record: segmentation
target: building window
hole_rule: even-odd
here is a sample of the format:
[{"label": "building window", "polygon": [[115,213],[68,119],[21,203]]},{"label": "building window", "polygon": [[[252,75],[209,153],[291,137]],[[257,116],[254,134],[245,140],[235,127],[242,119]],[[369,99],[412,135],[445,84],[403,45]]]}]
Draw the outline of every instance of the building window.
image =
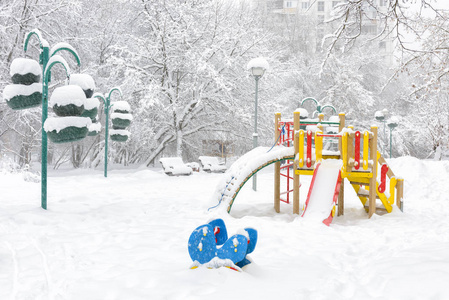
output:
[{"label": "building window", "polygon": [[375,25],[363,25],[362,28],[362,32],[363,34],[372,35],[376,35],[377,33],[377,26]]},{"label": "building window", "polygon": [[324,15],[317,15],[317,18],[318,24],[323,24],[324,22]]},{"label": "building window", "polygon": [[382,50],[386,50],[386,42],[385,41],[381,41],[380,43],[379,41],[379,48]]},{"label": "building window", "polygon": [[[332,1],[332,8],[334,8],[338,3],[339,5],[339,1]],[[381,1],[382,1],[383,0],[381,0]]]},{"label": "building window", "polygon": [[286,1],[286,8],[291,8],[292,6],[292,1]]},{"label": "building window", "polygon": [[382,6],[386,6],[386,0],[379,0],[379,5]]},{"label": "building window", "polygon": [[283,8],[284,0],[275,0],[277,1],[273,2],[272,7],[274,9],[281,9]]},{"label": "building window", "polygon": [[309,8],[309,2],[302,2],[301,7],[301,8],[305,10]]},{"label": "building window", "polygon": [[324,3],[326,2],[322,1],[318,1],[317,6],[318,11],[324,11]]}]

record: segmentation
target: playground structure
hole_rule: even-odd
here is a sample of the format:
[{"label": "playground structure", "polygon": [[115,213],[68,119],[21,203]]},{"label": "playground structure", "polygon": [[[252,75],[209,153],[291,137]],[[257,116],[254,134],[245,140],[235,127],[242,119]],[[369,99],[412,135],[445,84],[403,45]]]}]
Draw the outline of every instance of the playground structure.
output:
[{"label": "playground structure", "polygon": [[[268,150],[256,148],[237,161],[235,168],[231,167],[223,190],[223,184],[218,186],[220,201],[228,204],[227,211],[230,212],[233,203],[238,193],[248,179],[264,167],[274,163],[274,210],[280,213],[280,202],[293,203],[293,214],[300,214],[300,176],[313,176],[302,215],[304,217],[314,216],[329,225],[334,215],[344,215],[344,188],[346,179],[353,188],[370,217],[375,213],[392,213],[394,202],[402,211],[403,207],[403,178],[397,178],[377,149],[377,127],[373,126],[368,130],[360,131],[355,129],[351,126],[345,127],[345,114],[340,112],[338,121],[324,121],[324,114],[319,114],[318,119],[300,119],[300,112],[295,110],[293,120],[282,120],[280,113],[275,114],[275,146]],[[338,140],[338,151],[330,151],[323,149],[326,139]],[[281,177],[286,179],[286,189],[281,192]],[[331,126],[335,130],[329,130]]]}]

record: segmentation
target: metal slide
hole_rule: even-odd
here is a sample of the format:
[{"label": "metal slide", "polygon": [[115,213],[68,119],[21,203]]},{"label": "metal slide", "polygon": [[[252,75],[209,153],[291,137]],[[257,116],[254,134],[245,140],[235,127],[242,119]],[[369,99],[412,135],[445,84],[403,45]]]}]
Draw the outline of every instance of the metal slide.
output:
[{"label": "metal slide", "polygon": [[342,160],[329,159],[323,161],[316,166],[309,189],[304,211],[302,217],[313,220],[321,221],[325,224],[329,226],[335,214],[335,206],[337,203],[341,181],[341,174]]}]

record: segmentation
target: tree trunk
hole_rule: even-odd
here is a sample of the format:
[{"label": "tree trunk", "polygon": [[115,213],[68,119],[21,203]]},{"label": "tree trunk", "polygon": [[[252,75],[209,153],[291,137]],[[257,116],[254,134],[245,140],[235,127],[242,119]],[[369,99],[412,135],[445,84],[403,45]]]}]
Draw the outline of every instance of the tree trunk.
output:
[{"label": "tree trunk", "polygon": [[177,157],[181,157],[182,159],[182,154],[183,136],[183,131],[178,129],[176,133],[176,151]]}]

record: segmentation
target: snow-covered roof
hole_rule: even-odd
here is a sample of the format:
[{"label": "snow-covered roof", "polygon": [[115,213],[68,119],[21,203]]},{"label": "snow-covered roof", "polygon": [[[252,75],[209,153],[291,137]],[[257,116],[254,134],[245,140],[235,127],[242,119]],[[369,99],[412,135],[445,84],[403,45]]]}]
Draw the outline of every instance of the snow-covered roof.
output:
[{"label": "snow-covered roof", "polygon": [[87,74],[71,74],[69,79],[68,80],[69,84],[72,85],[76,85],[80,86],[83,90],[89,90],[87,89],[94,90],[96,88],[94,79],[89,75]]},{"label": "snow-covered roof", "polygon": [[24,75],[30,73],[36,75],[40,75],[42,72],[41,66],[39,64],[36,60],[25,58],[17,58],[12,61],[10,68],[10,76],[14,76],[12,75],[17,74]]},{"label": "snow-covered roof", "polygon": [[83,127],[87,127],[89,128],[92,123],[90,118],[86,117],[80,117],[71,116],[67,117],[48,117],[44,124],[44,129],[47,133],[48,132],[55,130],[58,132],[63,129],[69,127],[77,127],[81,128]]},{"label": "snow-covered roof", "polygon": [[270,69],[269,68],[269,64],[266,59],[262,57],[258,57],[258,58],[251,59],[247,65],[247,69],[256,68],[260,67],[265,69],[266,70]]},{"label": "snow-covered roof", "polygon": [[49,102],[49,106],[53,106],[56,104],[60,106],[71,104],[78,106],[84,105],[86,102],[86,98],[85,94],[83,90],[80,86],[76,85],[67,85],[65,86],[57,87],[53,92],[50,97]]},{"label": "snow-covered roof", "polygon": [[3,100],[8,101],[14,97],[19,95],[28,96],[34,93],[38,92],[42,92],[42,84],[40,83],[34,83],[30,85],[28,85],[14,84],[6,86],[3,91]]}]

